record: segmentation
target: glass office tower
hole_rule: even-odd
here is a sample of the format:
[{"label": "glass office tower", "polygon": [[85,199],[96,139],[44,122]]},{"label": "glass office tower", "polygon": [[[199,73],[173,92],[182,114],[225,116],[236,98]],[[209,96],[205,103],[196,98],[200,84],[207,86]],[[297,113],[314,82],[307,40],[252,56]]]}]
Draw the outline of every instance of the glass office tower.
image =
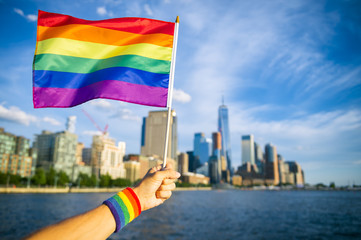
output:
[{"label": "glass office tower", "polygon": [[228,110],[227,106],[223,104],[219,107],[218,114],[218,127],[219,131],[221,134],[222,142],[222,146],[221,155],[225,157],[227,161],[227,168],[230,172],[232,176],[231,154],[230,132],[229,129]]}]

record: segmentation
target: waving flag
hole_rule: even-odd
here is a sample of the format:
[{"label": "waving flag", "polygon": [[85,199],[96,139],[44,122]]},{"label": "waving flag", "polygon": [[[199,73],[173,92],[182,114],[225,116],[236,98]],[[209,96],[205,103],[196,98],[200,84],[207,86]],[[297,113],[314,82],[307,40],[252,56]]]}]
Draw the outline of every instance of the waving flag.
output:
[{"label": "waving flag", "polygon": [[38,17],[37,40],[33,68],[33,100],[35,108],[52,107],[72,107],[92,99],[101,98],[118,100],[145,105],[163,107],[167,107],[167,100],[174,34],[175,23],[142,18],[121,18],[96,21],[84,20],[65,15],[39,11]]}]

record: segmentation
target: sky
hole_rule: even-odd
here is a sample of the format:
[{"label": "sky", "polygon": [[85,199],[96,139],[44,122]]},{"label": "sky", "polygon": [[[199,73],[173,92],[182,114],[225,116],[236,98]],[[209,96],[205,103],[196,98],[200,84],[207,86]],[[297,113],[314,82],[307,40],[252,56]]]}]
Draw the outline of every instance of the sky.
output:
[{"label": "sky", "polygon": [[149,111],[161,110],[156,108],[103,99],[93,100],[76,107],[60,109],[56,108],[34,109],[32,99],[32,65],[36,40],[37,10],[41,10],[69,15],[89,20],[124,17],[143,17],[173,22],[178,15],[180,19],[174,86],[173,105],[178,117],[178,148],[180,152],[193,151],[193,138],[195,132],[204,132],[207,138],[217,130],[217,113],[223,97],[229,111],[232,154],[232,165],[236,168],[241,165],[241,136],[253,134],[256,142],[264,148],[265,144],[272,143],[287,161],[297,161],[304,170],[306,182],[312,184],[334,182],[338,185],[361,184],[361,1],[327,1],[297,0],[293,1],[241,0],[210,1],[202,0],[144,0],[54,1],[38,0],[20,1],[0,0],[1,35],[0,40],[0,125],[5,131],[32,139],[43,130],[64,131],[67,116],[77,116],[76,133],[81,141],[89,148],[93,134],[97,134],[98,130],[81,110],[85,110],[102,129],[107,125],[110,136],[116,140],[126,142],[127,153],[140,154],[141,119],[147,116]]}]

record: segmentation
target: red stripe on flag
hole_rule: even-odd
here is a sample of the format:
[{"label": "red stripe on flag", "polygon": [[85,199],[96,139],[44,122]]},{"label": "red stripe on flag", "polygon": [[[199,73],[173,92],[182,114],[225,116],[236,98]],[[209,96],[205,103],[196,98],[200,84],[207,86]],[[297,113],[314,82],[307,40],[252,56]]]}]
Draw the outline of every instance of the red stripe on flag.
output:
[{"label": "red stripe on flag", "polygon": [[38,25],[43,26],[49,27],[53,27],[62,26],[70,24],[81,24],[94,26],[104,28],[122,31],[140,34],[148,34],[161,33],[170,35],[174,35],[174,31],[175,23],[162,21],[144,18],[118,18],[102,20],[94,21],[81,19],[77,18],[67,15],[46,12],[39,10],[38,15]]}]

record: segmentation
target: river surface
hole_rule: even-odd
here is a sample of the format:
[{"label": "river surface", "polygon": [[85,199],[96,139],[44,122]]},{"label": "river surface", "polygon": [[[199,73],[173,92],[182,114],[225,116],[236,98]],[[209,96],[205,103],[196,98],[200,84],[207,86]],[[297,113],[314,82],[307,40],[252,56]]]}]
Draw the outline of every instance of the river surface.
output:
[{"label": "river surface", "polygon": [[[361,239],[361,192],[331,191],[264,191],[215,190],[211,191],[184,191],[174,192],[172,197],[164,204],[156,208],[144,212],[136,219],[118,233],[111,235],[108,239],[233,239]],[[91,209],[99,205],[104,200],[113,195],[108,193],[74,193],[70,194],[0,194],[0,239],[20,239],[37,229]]]}]

